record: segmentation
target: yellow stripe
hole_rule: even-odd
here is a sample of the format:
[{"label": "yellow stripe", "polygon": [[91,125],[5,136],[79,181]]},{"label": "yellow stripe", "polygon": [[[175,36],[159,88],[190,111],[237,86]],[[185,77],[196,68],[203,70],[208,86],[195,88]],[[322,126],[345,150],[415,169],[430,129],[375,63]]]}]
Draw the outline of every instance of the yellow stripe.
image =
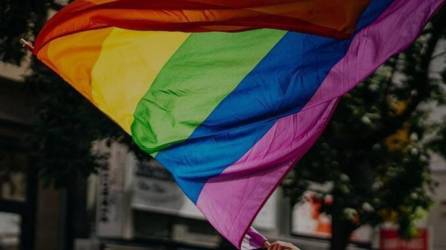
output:
[{"label": "yellow stripe", "polygon": [[167,61],[181,45],[189,35],[189,33],[177,32],[151,31],[136,31],[114,28],[103,44],[101,53],[92,71],[92,98],[101,110],[107,114],[116,122],[130,135],[130,127],[133,120],[133,114],[138,102],[144,95],[161,69]]}]

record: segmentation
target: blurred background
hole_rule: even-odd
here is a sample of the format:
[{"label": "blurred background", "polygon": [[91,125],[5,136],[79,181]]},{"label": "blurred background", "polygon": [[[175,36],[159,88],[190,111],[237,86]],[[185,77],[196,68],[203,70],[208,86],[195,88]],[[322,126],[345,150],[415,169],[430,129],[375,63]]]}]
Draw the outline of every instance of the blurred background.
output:
[{"label": "blurred background", "polygon": [[[48,18],[65,5],[67,1],[47,0],[1,0],[0,8],[0,250],[79,250],[120,249],[125,250],[172,249],[233,249],[230,244],[220,237],[179,190],[168,173],[155,161],[139,151],[128,136],[47,68],[38,62],[19,43],[20,38],[32,40]],[[446,14],[444,8],[432,20],[418,40],[403,53],[393,57],[362,84],[344,97],[326,131],[313,148],[285,179],[282,185],[272,196],[255,221],[255,227],[273,240],[283,240],[292,242],[305,250],[321,249],[446,250],[446,242],[446,96]]]}]

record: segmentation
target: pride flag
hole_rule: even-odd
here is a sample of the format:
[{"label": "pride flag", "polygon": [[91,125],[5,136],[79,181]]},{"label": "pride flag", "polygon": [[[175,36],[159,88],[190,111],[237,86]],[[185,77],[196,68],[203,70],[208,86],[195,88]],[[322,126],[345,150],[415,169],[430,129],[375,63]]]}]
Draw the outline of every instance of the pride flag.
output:
[{"label": "pride flag", "polygon": [[219,232],[237,247],[252,248],[263,245],[264,238],[250,226],[257,213],[285,175],[315,142],[328,122],[340,97],[369,75],[388,58],[406,48],[416,37],[432,15],[443,4],[444,0],[319,0],[306,1],[290,0],[173,0],[153,1],[131,0],[76,0],[50,19],[37,38],[33,53],[43,62],[59,74],[78,91],[123,128],[146,153],[150,154],[170,171],[181,188]]}]

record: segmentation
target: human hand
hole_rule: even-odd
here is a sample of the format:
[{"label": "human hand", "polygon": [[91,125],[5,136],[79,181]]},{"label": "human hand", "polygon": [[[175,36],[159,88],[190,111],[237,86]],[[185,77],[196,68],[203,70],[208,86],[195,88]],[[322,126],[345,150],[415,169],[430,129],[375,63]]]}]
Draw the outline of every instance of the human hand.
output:
[{"label": "human hand", "polygon": [[300,250],[300,249],[296,247],[296,246],[290,243],[281,241],[276,241],[272,243],[266,242],[265,241],[265,246],[267,250]]}]

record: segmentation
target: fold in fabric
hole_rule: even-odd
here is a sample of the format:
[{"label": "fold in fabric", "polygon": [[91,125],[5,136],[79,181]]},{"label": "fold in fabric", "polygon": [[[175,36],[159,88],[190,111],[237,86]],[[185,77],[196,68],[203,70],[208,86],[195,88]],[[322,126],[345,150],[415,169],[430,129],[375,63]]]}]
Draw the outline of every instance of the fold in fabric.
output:
[{"label": "fold in fabric", "polygon": [[271,28],[298,31],[342,38],[349,37],[353,31],[358,17],[370,0],[333,0],[329,1],[321,0],[304,1],[288,0],[232,1],[210,0],[174,0],[152,1],[128,0],[76,0],[63,9],[51,18],[40,33],[35,45],[37,51],[51,40],[67,35],[88,30],[111,27],[117,27],[135,30],[163,30],[196,32],[219,31],[239,31],[260,28]]}]

